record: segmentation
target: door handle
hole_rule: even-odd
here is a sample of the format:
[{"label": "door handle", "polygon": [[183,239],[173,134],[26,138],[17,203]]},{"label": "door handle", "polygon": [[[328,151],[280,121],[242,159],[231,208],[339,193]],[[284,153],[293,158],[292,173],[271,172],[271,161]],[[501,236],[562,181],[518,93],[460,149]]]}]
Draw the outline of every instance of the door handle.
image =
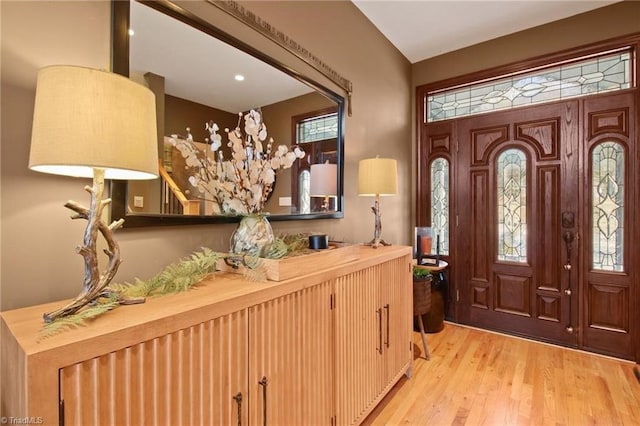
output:
[{"label": "door handle", "polygon": [[573,243],[575,239],[575,236],[573,232],[569,231],[565,231],[563,234],[563,239],[565,243],[567,259],[567,265],[569,265],[569,268],[564,267],[566,268],[564,269],[570,269],[571,257],[572,253]]}]

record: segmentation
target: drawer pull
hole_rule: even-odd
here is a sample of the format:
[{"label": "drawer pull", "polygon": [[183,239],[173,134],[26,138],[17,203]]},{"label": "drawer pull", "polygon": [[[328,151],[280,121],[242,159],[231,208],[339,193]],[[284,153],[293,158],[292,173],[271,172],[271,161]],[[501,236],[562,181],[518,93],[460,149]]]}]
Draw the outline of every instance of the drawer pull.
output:
[{"label": "drawer pull", "polygon": [[382,339],[383,341],[382,334],[382,308],[378,308],[376,312],[377,313],[378,321],[379,336],[378,343],[377,351],[381,354],[382,354],[382,345],[383,347]]},{"label": "drawer pull", "polygon": [[242,416],[242,401],[243,397],[241,392],[240,392],[233,397],[237,404],[237,408],[238,426],[242,426],[241,420]]},{"label": "drawer pull", "polygon": [[263,388],[263,426],[267,426],[267,389],[268,381],[265,375],[263,378],[258,382]]},{"label": "drawer pull", "polygon": [[383,307],[386,311],[386,338],[385,345],[388,349],[390,345],[390,336],[389,338],[390,330],[390,306],[391,305],[387,304]]}]

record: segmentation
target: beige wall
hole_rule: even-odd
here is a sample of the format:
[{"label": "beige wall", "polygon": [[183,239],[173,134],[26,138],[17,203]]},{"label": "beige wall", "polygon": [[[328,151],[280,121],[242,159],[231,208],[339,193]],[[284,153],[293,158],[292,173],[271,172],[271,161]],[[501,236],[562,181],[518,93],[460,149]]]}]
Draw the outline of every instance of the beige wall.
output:
[{"label": "beige wall", "polygon": [[[35,173],[27,169],[36,74],[40,67],[53,64],[71,64],[109,69],[110,5],[106,1],[69,2],[4,1],[0,2],[2,25],[2,115],[0,188],[1,218],[0,308],[4,310],[75,296],[81,290],[82,258],[73,250],[81,240],[84,223],[70,220],[63,203],[69,198],[86,204],[89,198],[82,188],[89,181]],[[275,232],[322,231],[335,238],[353,242],[370,240],[373,230],[373,218],[369,211],[371,199],[357,196],[357,160],[377,155],[395,157],[399,162],[399,195],[382,200],[384,237],[394,243],[408,243],[410,226],[411,180],[410,173],[412,113],[410,64],[364,17],[350,2],[285,2],[249,3],[256,13],[305,47],[352,81],[354,86],[353,115],[346,121],[345,218],[340,220],[273,222]],[[121,247],[123,261],[116,282],[152,276],[164,266],[203,246],[226,251],[233,225],[198,226],[119,230],[116,235]],[[185,2],[185,7],[218,22],[237,36],[274,55],[305,74],[312,71],[261,36],[241,28],[237,22],[212,10],[213,6],[200,2]],[[314,79],[331,86],[324,78],[316,73]]]}]

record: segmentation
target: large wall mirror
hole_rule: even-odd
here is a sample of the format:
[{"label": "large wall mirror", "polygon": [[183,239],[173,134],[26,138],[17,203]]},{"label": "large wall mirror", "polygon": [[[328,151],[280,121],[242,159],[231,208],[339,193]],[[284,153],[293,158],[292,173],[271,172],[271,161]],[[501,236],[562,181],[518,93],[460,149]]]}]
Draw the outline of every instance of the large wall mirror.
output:
[{"label": "large wall mirror", "polygon": [[138,2],[115,0],[113,4],[113,69],[149,87],[156,95],[158,122],[158,147],[161,178],[152,181],[112,182],[112,219],[124,217],[126,227],[234,222],[240,217],[221,210],[217,204],[194,187],[192,177],[196,171],[175,146],[175,139],[186,139],[206,153],[211,151],[210,133],[204,125],[212,121],[218,125],[223,155],[228,140],[225,128],[234,129],[239,124],[239,115],[254,109],[260,112],[270,138],[274,138],[274,145],[299,146],[306,154],[296,159],[291,167],[277,172],[275,183],[264,208],[271,220],[343,218],[343,182],[344,98],[306,77],[227,34],[169,1]]}]

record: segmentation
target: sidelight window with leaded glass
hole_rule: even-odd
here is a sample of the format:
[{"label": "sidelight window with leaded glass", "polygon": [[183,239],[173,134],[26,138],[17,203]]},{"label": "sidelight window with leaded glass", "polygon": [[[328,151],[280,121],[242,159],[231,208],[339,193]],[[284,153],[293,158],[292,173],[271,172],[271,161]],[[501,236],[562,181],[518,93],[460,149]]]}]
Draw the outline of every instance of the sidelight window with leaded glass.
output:
[{"label": "sidelight window with leaded glass", "polygon": [[606,53],[599,56],[580,59],[569,63],[558,64],[528,72],[506,76],[461,87],[430,93],[425,98],[426,104],[424,122],[432,122],[500,110],[625,89],[632,87],[632,53],[628,48],[619,51]]},{"label": "sidelight window with leaded glass", "polygon": [[497,256],[499,261],[522,262],[527,262],[527,158],[522,150],[515,148],[510,148],[501,153],[498,158],[496,174],[497,190],[497,217],[498,233]]},{"label": "sidelight window with leaded glass", "polygon": [[[445,255],[449,255],[449,163],[447,159],[443,158],[436,158],[431,163],[430,171],[431,191],[431,221],[434,238],[439,237],[440,246],[439,247],[439,253]],[[432,246],[432,254],[436,254],[437,247],[435,243]]]},{"label": "sidelight window with leaded glass", "polygon": [[593,149],[591,157],[592,219],[592,267],[597,270],[618,271],[624,271],[623,255],[624,247],[624,230],[625,154],[624,147],[619,143],[612,141],[607,141],[599,144]]}]

